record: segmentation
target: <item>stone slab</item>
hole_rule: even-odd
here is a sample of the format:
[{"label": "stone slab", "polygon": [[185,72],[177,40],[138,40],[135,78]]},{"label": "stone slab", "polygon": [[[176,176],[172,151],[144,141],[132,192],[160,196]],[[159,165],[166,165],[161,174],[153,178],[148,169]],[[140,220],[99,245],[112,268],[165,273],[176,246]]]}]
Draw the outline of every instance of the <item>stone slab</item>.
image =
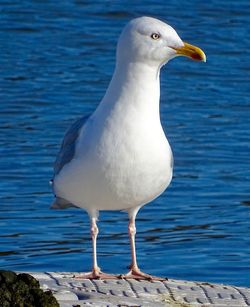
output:
[{"label": "stone slab", "polygon": [[45,290],[49,289],[53,292],[59,303],[63,307],[95,306],[98,307],[158,307],[190,307],[195,306],[210,307],[208,306],[223,307],[227,306],[234,307],[241,307],[250,306],[250,288],[239,287],[203,282],[195,282],[169,279],[165,281],[123,280],[101,280],[75,279],[74,275],[78,273],[69,273],[47,272],[43,273],[27,272],[39,280],[41,287]]}]

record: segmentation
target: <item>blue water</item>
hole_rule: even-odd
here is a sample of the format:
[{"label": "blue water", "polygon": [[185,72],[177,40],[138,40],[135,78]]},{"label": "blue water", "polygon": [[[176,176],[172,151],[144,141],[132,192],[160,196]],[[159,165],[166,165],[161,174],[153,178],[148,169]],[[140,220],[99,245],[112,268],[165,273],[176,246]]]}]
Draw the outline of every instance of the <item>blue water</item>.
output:
[{"label": "blue water", "polygon": [[[185,58],[179,58],[172,61],[163,69],[161,76],[161,110],[162,120],[174,153],[175,161],[174,177],[171,185],[164,194],[139,212],[137,223],[137,250],[140,267],[148,273],[182,279],[200,280],[250,286],[250,183],[250,155],[249,42],[249,0],[229,1],[225,0],[195,1],[174,0],[140,1],[103,1],[63,0],[59,1],[31,0],[5,0],[0,3],[0,81],[1,85],[0,158],[0,268],[5,269],[33,271],[87,271],[91,265],[91,246],[87,214],[81,210],[51,211],[49,206],[53,198],[48,182],[52,175],[52,166],[64,132],[74,119],[94,110],[104,93],[114,69],[115,46],[117,38],[122,28],[131,18],[143,15],[151,15],[169,22],[184,40],[199,46],[207,53],[207,63],[198,63]],[[127,217],[125,213],[103,212],[100,217],[100,234],[98,242],[99,262],[104,271],[116,273],[126,272],[130,259],[129,245],[127,235]]]}]

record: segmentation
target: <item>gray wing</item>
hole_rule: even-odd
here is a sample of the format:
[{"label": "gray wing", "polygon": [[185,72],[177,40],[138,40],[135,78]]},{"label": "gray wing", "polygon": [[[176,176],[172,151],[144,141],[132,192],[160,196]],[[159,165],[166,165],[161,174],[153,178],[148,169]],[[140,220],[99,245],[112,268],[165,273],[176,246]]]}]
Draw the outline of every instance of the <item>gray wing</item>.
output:
[{"label": "gray wing", "polygon": [[81,129],[89,118],[89,115],[80,118],[76,121],[73,124],[66,132],[59,152],[57,156],[56,160],[54,164],[54,176],[55,176],[60,172],[64,165],[70,162],[74,156],[75,153],[76,141],[79,135]]},{"label": "gray wing", "polygon": [[173,170],[174,164],[174,160],[173,153],[171,148],[170,146],[171,155],[170,166]]}]

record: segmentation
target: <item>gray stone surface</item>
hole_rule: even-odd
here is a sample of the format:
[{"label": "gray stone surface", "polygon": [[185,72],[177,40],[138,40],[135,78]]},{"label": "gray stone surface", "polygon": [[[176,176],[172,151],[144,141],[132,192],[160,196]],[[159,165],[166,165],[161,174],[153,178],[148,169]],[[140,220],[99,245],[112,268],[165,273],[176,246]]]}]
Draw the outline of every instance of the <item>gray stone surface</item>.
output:
[{"label": "gray stone surface", "polygon": [[94,306],[101,307],[156,307],[160,306],[171,307],[183,307],[200,306],[204,307],[211,306],[221,307],[225,306],[238,307],[250,306],[250,288],[237,287],[218,284],[212,284],[205,282],[194,282],[178,280],[154,281],[122,280],[98,280],[74,279],[74,273],[56,273],[52,272],[42,273],[38,273],[30,272],[31,275],[38,279],[42,288],[52,290],[55,296],[62,307]]}]

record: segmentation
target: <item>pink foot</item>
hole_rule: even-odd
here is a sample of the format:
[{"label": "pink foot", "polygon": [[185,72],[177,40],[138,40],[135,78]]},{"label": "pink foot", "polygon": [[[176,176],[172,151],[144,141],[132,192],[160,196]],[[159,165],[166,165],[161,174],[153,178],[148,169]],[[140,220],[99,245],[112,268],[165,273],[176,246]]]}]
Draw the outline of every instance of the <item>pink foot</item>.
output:
[{"label": "pink foot", "polygon": [[92,272],[84,273],[80,273],[73,276],[74,278],[79,279],[116,279],[120,278],[116,275],[112,274],[108,274],[101,272],[101,271],[98,267],[97,269],[93,269]]},{"label": "pink foot", "polygon": [[121,277],[119,278],[126,279],[135,279],[140,280],[157,281],[163,281],[168,279],[166,278],[158,277],[147,274],[143,272],[141,272],[139,268],[131,268],[131,269],[127,274],[119,276]]}]

